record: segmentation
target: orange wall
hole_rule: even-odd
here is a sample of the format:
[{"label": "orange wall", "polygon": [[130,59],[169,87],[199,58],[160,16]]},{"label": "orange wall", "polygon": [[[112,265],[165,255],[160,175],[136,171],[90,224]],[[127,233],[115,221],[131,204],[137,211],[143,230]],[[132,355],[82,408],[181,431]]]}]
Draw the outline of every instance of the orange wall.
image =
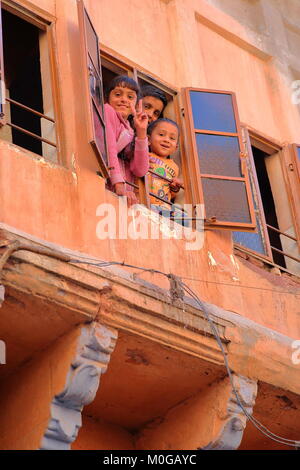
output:
[{"label": "orange wall", "polygon": [[97,421],[90,417],[83,415],[82,420],[82,427],[79,432],[77,438],[72,445],[72,450],[131,450],[135,449],[133,436],[126,430],[116,425],[111,424],[104,421]]},{"label": "orange wall", "polygon": [[36,355],[34,359],[25,364],[8,377],[2,380],[0,396],[1,407],[0,424],[0,450],[34,450],[40,447],[41,440],[47,427],[50,416],[50,407],[53,397],[58,393],[62,392],[65,386],[67,374],[71,363],[75,355],[80,327],[63,336],[41,353]]},{"label": "orange wall", "polygon": [[[105,190],[104,181],[95,174],[98,168],[94,153],[87,142],[85,104],[83,99],[82,66],[80,59],[76,2],[69,0],[34,2],[57,17],[56,32],[57,56],[64,129],[62,165],[51,164],[45,160],[4,141],[0,142],[0,201],[1,221],[18,229],[63,246],[85,252],[102,259],[121,261],[151,268],[156,268],[188,278],[197,278],[197,282],[187,281],[204,300],[241,314],[293,337],[300,338],[300,327],[297,317],[299,310],[295,287],[277,276],[248,265],[244,260],[230,258],[232,247],[230,232],[206,231],[204,248],[200,252],[186,251],[184,241],[100,240],[96,238],[96,207],[103,202],[117,203],[119,198]],[[86,4],[102,42],[178,88],[187,85],[223,88],[236,91],[242,120],[274,138],[295,140],[300,124],[300,119],[287,97],[289,91],[284,84],[284,79],[271,63],[255,55],[255,48],[248,51],[219,34],[195,18],[195,10],[206,14],[232,31],[236,30],[246,42],[247,32],[232,20],[200,1],[172,2],[145,0],[142,4],[138,1],[104,0],[100,3],[86,0]],[[145,278],[167,286],[167,281],[145,274]],[[274,292],[291,290],[291,294]]]}]

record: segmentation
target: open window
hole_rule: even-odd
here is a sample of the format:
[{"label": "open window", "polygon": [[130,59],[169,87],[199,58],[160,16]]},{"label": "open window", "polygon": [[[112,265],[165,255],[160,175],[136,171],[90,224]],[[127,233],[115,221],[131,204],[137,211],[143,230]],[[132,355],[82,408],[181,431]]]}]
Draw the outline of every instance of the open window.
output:
[{"label": "open window", "polygon": [[284,154],[288,150],[254,132],[244,129],[244,136],[247,143],[247,162],[249,170],[252,191],[254,198],[254,205],[257,224],[257,233],[233,232],[233,238],[236,243],[250,251],[265,257],[276,265],[296,274],[300,272],[300,261],[297,236],[291,205],[289,184],[286,184]]},{"label": "open window", "polygon": [[103,82],[103,86],[104,92],[108,87],[112,80],[119,75],[126,75],[134,79],[134,71],[133,67],[122,61],[112,55],[105,52],[106,51],[100,50],[101,58],[101,70]]},{"label": "open window", "polygon": [[104,101],[103,96],[103,88],[99,42],[98,36],[87,12],[85,8],[82,0],[78,0],[78,10],[80,34],[80,39],[83,58],[84,72],[84,83],[87,108],[86,118],[88,135],[88,139],[94,149],[100,168],[102,176],[108,177],[108,163],[106,142],[104,112],[103,105]]},{"label": "open window", "polygon": [[188,149],[190,156],[189,160],[193,199],[194,203],[204,205],[205,224],[214,228],[249,231],[254,231],[256,227],[255,215],[247,169],[243,149],[243,144],[235,96],[232,92],[187,88],[184,91]]},{"label": "open window", "polygon": [[[179,108],[177,101],[177,91],[164,84],[146,72],[141,70],[136,64],[130,63],[123,58],[117,57],[112,51],[101,50],[101,67],[104,91],[108,86],[110,81],[118,75],[126,75],[137,81],[141,89],[146,86],[151,85],[154,89],[158,90],[164,94],[167,100],[167,104],[161,117],[166,117],[180,123]],[[141,178],[137,178],[135,184],[130,184],[139,195],[139,201],[150,208],[150,196],[155,196],[149,191],[148,182],[148,176]],[[180,169],[180,177],[186,181],[187,172],[184,163],[182,147],[172,157]],[[185,194],[187,192],[182,189],[177,195],[173,202],[180,209],[186,201]],[[163,175],[154,175],[163,179]]]},{"label": "open window", "polygon": [[32,12],[18,6],[13,2],[7,0],[0,3],[2,16],[0,34],[2,47],[0,53],[1,76],[2,126],[0,130],[0,139],[6,140],[10,142],[53,161],[57,161],[57,128],[55,118],[58,98],[52,94],[52,78],[55,78],[53,51],[52,23],[39,17]]},{"label": "open window", "polygon": [[[167,105],[160,117],[168,118],[177,122],[180,129],[180,121],[181,121],[179,113],[178,96],[177,91],[162,83],[145,72],[137,70],[137,79],[140,86],[142,88],[150,85],[161,92],[163,92],[167,100]],[[150,207],[151,199],[156,201],[157,204],[168,205],[170,209],[175,209],[179,214],[182,212],[184,204],[188,202],[186,188],[185,184],[170,202],[168,202],[164,199],[160,200],[158,196],[150,191],[146,179],[144,179],[145,183],[144,192],[145,190],[145,196],[142,200],[147,207]],[[182,128],[178,149],[172,157],[179,169],[179,173],[178,177],[183,181],[187,181],[187,172],[185,162],[184,147],[182,144]],[[158,166],[155,171],[155,174],[150,168],[149,173],[152,173],[152,177],[159,178],[168,183],[169,179],[167,174],[165,173],[165,169]]]}]

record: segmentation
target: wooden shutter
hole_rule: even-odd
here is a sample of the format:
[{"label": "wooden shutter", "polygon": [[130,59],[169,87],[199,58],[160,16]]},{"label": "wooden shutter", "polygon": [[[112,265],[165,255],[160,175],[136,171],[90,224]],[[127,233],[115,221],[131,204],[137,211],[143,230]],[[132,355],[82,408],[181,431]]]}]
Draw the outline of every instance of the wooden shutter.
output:
[{"label": "wooden shutter", "polygon": [[101,172],[104,177],[108,177],[108,165],[104,115],[103,102],[103,92],[101,66],[99,46],[99,40],[93,25],[85,8],[82,0],[77,0],[79,21],[81,46],[83,54],[84,74],[84,83],[89,110],[87,115],[88,137],[89,141],[93,147],[100,166]]},{"label": "wooden shutter", "polygon": [[235,243],[244,247],[250,251],[263,256],[272,261],[272,253],[264,212],[256,171],[251,145],[248,129],[244,128],[242,130],[243,141],[245,145],[246,157],[246,161],[249,177],[251,190],[253,198],[257,230],[256,232],[233,231],[233,239]]},{"label": "wooden shutter", "polygon": [[5,80],[4,69],[3,48],[3,43],[2,22],[2,4],[1,0],[0,1],[0,125],[4,125],[5,123],[4,119],[5,99]]},{"label": "wooden shutter", "polygon": [[295,164],[295,169],[297,173],[299,181],[300,184],[300,145],[295,144],[294,143],[292,147],[293,151]]},{"label": "wooden shutter", "polygon": [[190,88],[184,89],[188,138],[190,158],[190,170],[193,174],[192,181],[192,190],[194,203],[204,203],[205,217],[205,223],[214,228],[254,231],[256,227],[255,215],[247,169],[243,152],[243,146],[240,126],[235,96],[232,92]]},{"label": "wooden shutter", "polygon": [[298,241],[298,245],[300,248],[300,145],[293,144],[291,145],[286,145],[283,149],[284,165],[283,167],[285,179],[293,217],[294,221],[295,230]]}]

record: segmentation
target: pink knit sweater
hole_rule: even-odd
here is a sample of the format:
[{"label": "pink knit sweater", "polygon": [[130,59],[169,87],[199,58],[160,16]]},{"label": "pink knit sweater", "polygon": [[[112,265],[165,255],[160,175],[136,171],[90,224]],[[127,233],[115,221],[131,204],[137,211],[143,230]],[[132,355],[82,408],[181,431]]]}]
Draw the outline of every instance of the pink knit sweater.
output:
[{"label": "pink knit sweater", "polygon": [[[131,143],[134,138],[134,132],[128,121],[125,121],[119,113],[115,111],[113,107],[106,103],[104,106],[106,125],[106,133],[108,152],[108,160],[110,168],[110,180],[112,185],[121,182],[125,182],[125,180],[131,183],[133,182],[135,176],[140,177],[144,176],[147,172],[149,168],[148,143],[148,138],[142,139],[135,138],[135,148],[130,160],[129,161],[118,158],[118,153]],[[133,190],[133,187],[127,185],[126,190]]]}]

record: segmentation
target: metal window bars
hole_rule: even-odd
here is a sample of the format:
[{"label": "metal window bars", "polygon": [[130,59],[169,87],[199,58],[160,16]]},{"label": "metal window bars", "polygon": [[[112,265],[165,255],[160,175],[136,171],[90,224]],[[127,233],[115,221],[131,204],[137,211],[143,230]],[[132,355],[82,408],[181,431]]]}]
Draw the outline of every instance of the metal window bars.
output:
[{"label": "metal window bars", "polygon": [[[266,224],[267,228],[294,241],[298,244],[298,239],[290,235],[285,233],[278,229],[268,224]],[[290,254],[270,245],[272,251],[274,251],[295,261],[299,263],[300,263],[300,258],[295,257]]]},{"label": "metal window bars", "polygon": [[[167,200],[162,198],[156,194],[148,190],[147,184],[145,184],[145,180],[148,178],[149,174],[152,175],[169,183],[172,183],[172,179],[166,177],[158,174],[152,171],[153,170],[148,170],[148,173],[142,178],[137,178],[139,185],[126,181],[126,184],[140,191],[141,191],[141,187],[144,193],[141,198],[144,203],[150,209],[149,196],[151,196],[165,204],[170,205],[170,212],[173,212],[172,207],[179,211],[183,214],[186,212],[179,206]],[[177,217],[171,216],[170,219],[174,221],[181,220],[184,218],[182,217]],[[184,217],[185,220],[196,220],[196,218],[190,217]],[[184,185],[179,186],[184,190]],[[147,203],[144,201],[148,201]]]},{"label": "metal window bars", "polygon": [[[54,147],[57,148],[57,144],[46,139],[41,136],[34,133],[15,124],[11,122],[6,122],[5,124],[15,129],[36,139]],[[47,120],[55,124],[55,120],[52,118],[29,107],[24,105],[21,103],[10,98],[6,98],[6,101],[23,109],[29,112]]]}]

